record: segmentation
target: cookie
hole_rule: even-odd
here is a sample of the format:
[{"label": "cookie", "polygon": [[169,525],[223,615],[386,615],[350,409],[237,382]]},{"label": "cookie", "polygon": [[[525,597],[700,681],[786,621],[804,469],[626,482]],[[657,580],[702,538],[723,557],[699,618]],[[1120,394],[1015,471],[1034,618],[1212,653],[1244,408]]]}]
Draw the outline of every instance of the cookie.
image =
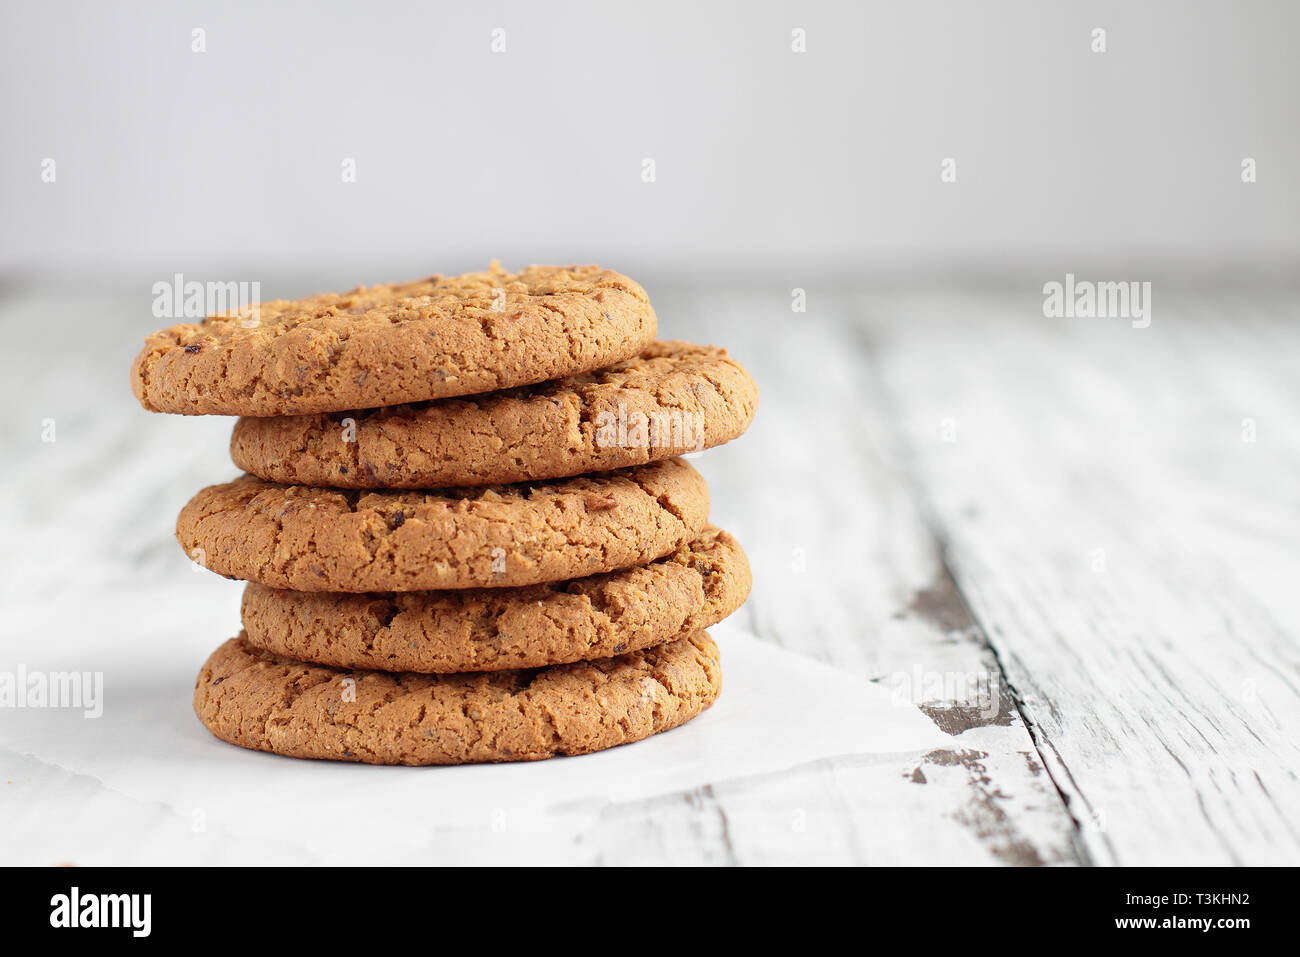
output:
[{"label": "cookie", "polygon": [[231,483],[204,488],[181,510],[176,536],[190,558],[224,576],[302,591],[378,592],[514,586],[565,580],[651,562],[695,539],[707,522],[708,488],[699,473],[679,458],[634,468],[544,483],[419,492],[363,492],[274,484],[246,475]]},{"label": "cookie", "polygon": [[233,430],[230,455],[239,467],[266,480],[290,484],[355,488],[431,488],[507,483],[555,478],[637,465],[715,446],[739,437],[751,423],[758,402],[757,387],[744,368],[720,348],[672,341],[652,343],[637,357],[602,370],[509,391],[374,410],[319,415],[240,419]]},{"label": "cookie", "polygon": [[161,330],[148,337],[131,370],[132,389],[145,409],[158,412],[258,416],[291,415],[361,409],[498,390],[594,370],[635,355],[655,338],[657,320],[643,289],[628,277],[592,266],[533,266],[511,275],[494,262],[488,272],[355,289],[346,293],[263,303],[254,312],[226,313]]},{"label": "cookie", "polygon": [[217,738],[242,747],[289,756],[380,764],[437,765],[530,760],[589,753],[636,741],[685,723],[713,704],[722,688],[718,649],[706,632],[698,632],[663,645],[614,658],[536,669],[471,674],[429,675],[343,670],[296,661],[254,648],[240,635],[219,647],[203,666],[196,683],[194,706],[199,718]]},{"label": "cookie", "polygon": [[243,595],[243,623],[249,644],[278,655],[335,667],[422,673],[449,673],[543,667],[634,652],[714,625],[735,611],[746,598],[752,580],[747,560],[735,538],[711,525],[696,540],[671,555],[646,565],[572,581],[516,588],[358,595],[288,591],[250,583]]}]

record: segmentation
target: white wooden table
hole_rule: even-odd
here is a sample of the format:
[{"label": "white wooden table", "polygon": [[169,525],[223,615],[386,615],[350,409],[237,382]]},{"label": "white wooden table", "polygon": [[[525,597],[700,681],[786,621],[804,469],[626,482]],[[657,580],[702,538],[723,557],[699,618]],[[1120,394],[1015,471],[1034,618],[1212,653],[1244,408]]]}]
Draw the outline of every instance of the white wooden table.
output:
[{"label": "white wooden table", "polygon": [[[734,293],[653,289],[664,335],[720,343],[748,365],[763,390],[757,422],[743,439],[698,460],[712,487],[714,521],[739,535],[755,567],[755,589],[738,622],[760,637],[914,699],[955,744],[905,761],[849,754],[648,800],[589,802],[552,807],[539,833],[502,850],[453,832],[443,842],[465,860],[540,859],[579,863],[1138,864],[1296,863],[1300,858],[1300,423],[1300,296],[1282,291],[1202,292],[1159,284],[1149,329],[1117,320],[1044,318],[1040,286],[1029,282],[1004,288],[860,295],[809,290],[807,313],[792,313],[789,288]],[[142,335],[152,327],[145,291],[104,304],[104,297],[17,289],[0,299],[4,415],[5,602],[49,602],[51,648],[70,604],[87,610],[103,630],[105,659],[130,655],[130,631],[148,613],[123,603],[133,580],[184,560],[168,537],[176,509],[196,487],[216,479],[230,423],[142,416],[129,393],[125,371]],[[148,860],[102,834],[148,834],[158,812],[23,754],[1,749],[8,828],[50,833],[50,852],[109,862]],[[182,674],[224,637],[223,625],[178,621],[175,666]],[[259,859],[256,850],[232,841],[215,860]],[[58,442],[40,442],[43,420],[55,420]],[[57,793],[62,816],[57,826],[43,810]],[[0,721],[39,721],[40,715],[0,712]]]}]

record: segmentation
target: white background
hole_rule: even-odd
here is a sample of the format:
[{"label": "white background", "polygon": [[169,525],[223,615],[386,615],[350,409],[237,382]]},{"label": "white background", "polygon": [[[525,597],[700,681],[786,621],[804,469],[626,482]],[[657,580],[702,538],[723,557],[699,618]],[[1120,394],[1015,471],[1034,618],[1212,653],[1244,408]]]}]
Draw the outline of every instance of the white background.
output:
[{"label": "white background", "polygon": [[[494,257],[514,266],[533,261],[597,261],[651,282],[708,282],[720,276],[770,277],[775,285],[873,285],[905,277],[927,282],[958,269],[1010,270],[1032,262],[1038,278],[1093,266],[1143,280],[1172,261],[1217,278],[1294,264],[1300,249],[1300,110],[1296,110],[1300,5],[1284,2],[1092,3],[621,2],[54,3],[6,4],[0,18],[3,152],[0,156],[0,265],[6,274],[146,281],[180,271],[193,278],[262,279],[267,297],[481,266]],[[1240,183],[1241,158],[1257,159],[1259,182]],[[957,159],[958,183],[940,183],[940,162]],[[40,183],[41,161],[57,160],[57,185]],[[1107,53],[1090,52],[1092,28],[1107,29]],[[491,30],[505,28],[507,52],[490,53]],[[191,29],[205,29],[207,53],[191,53]],[[807,30],[807,53],[791,52],[793,28]],[[341,162],[356,159],[357,183],[341,183]],[[657,182],[641,182],[641,161],[655,159]]]}]

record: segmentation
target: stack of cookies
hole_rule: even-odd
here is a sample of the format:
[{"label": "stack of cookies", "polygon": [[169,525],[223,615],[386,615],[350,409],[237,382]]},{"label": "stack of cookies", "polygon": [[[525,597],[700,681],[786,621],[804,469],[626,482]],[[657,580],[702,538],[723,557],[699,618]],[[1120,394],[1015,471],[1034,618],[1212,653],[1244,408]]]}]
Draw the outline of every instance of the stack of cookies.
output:
[{"label": "stack of cookies", "polygon": [[623,275],[593,267],[532,267],[511,275],[495,264],[486,272],[268,303],[153,333],[132,366],[132,389],[146,410],[171,413],[237,415],[230,452],[243,477],[201,490],[180,512],[176,536],[192,559],[222,576],[245,581],[241,633],[215,651],[199,673],[194,702],[199,719],[218,737],[239,746],[299,757],[414,765],[523,760],[595,752],[676,727],[710,707],[721,689],[719,651],[705,630],[737,609],[751,586],[746,556],[730,534],[708,524],[708,486],[682,455],[726,442],[748,428],[758,393],[746,371],[719,348],[656,340],[656,316],[642,287]]}]

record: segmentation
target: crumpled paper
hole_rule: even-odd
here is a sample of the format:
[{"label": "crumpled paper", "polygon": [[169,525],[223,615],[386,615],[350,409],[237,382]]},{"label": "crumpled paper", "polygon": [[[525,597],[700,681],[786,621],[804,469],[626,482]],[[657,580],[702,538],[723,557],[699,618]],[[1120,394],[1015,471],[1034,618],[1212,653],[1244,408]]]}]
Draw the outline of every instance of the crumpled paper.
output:
[{"label": "crumpled paper", "polygon": [[[710,630],[722,649],[724,688],[719,702],[699,718],[674,731],[599,754],[529,763],[436,768],[377,767],[290,759],[236,748],[212,737],[192,713],[191,699],[198,663],[189,638],[195,627],[170,627],[168,604],[184,602],[176,593],[151,605],[153,625],[115,648],[93,629],[96,617],[141,621],[125,609],[63,608],[59,642],[43,642],[38,635],[0,649],[0,670],[99,667],[104,670],[104,714],[91,720],[74,710],[24,709],[0,712],[0,763],[13,780],[0,796],[6,819],[17,823],[0,852],[6,863],[46,863],[52,847],[87,864],[139,859],[129,849],[154,840],[162,860],[213,860],[212,842],[193,852],[159,834],[192,830],[219,834],[263,860],[316,861],[409,859],[409,834],[489,827],[497,820],[527,821],[544,828],[547,815],[604,802],[633,802],[750,776],[770,774],[832,756],[910,754],[947,746],[952,740],[911,704],[900,703],[889,689],[765,642],[726,622]],[[93,854],[69,834],[68,820],[84,808],[106,820],[92,822]],[[364,853],[339,854],[340,842],[365,843]],[[273,851],[292,834],[283,856]],[[86,619],[80,632],[69,619]],[[213,647],[227,635],[214,632]],[[168,832],[154,818],[170,820]]]}]

